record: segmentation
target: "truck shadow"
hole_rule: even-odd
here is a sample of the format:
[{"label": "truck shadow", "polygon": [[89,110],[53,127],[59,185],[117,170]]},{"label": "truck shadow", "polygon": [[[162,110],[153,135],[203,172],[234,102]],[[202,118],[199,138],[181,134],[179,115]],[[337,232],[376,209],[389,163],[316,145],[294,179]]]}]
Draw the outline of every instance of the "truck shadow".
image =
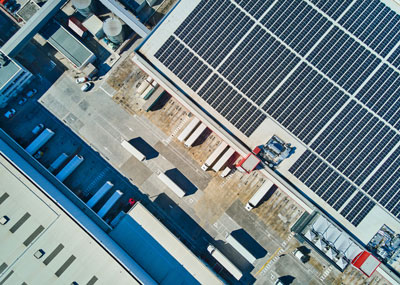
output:
[{"label": "truck shadow", "polygon": [[195,193],[198,189],[195,185],[180,172],[177,168],[173,168],[173,169],[168,170],[164,173],[180,187],[184,190],[186,194],[185,196],[188,196]]},{"label": "truck shadow", "polygon": [[144,140],[140,137],[138,137],[130,140],[129,139],[129,143],[143,154],[146,158],[148,160],[158,157],[159,153],[150,145]]},{"label": "truck shadow", "polygon": [[264,257],[267,253],[267,251],[252,237],[243,229],[240,229],[233,231],[229,234],[234,238],[248,250],[255,258],[259,259]]}]

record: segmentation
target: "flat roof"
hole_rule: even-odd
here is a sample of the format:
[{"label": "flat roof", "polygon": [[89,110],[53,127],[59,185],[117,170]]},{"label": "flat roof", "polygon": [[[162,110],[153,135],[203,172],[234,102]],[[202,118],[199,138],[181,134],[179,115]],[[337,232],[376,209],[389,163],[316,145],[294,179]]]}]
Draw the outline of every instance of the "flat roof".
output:
[{"label": "flat roof", "polygon": [[[156,284],[152,278],[120,247],[81,209],[65,196],[55,183],[56,179],[50,179],[47,170],[31,157],[14,141],[0,129],[0,176],[2,180],[0,191],[0,208],[2,215],[6,215],[10,221],[0,227],[0,238],[4,244],[0,249],[0,255],[4,257],[0,266],[0,281],[9,276],[12,284],[20,284],[24,282],[28,284],[71,284],[74,280],[79,284],[93,283],[95,278],[107,284],[116,280],[122,284]],[[90,211],[88,207],[86,212]]]},{"label": "flat roof", "polygon": [[74,64],[78,67],[80,67],[90,59],[94,54],[82,43],[57,22],[52,21],[43,28],[40,33],[49,43],[61,53],[65,56]]},{"label": "flat roof", "polygon": [[2,66],[0,66],[0,89],[11,79],[21,70],[21,67],[19,66],[13,61],[7,57],[8,61],[6,65]]},{"label": "flat roof", "polygon": [[196,256],[174,235],[155,217],[140,203],[136,203],[133,207],[121,220],[110,234],[113,239],[139,262],[143,265],[145,269],[156,281],[161,283],[167,280],[175,284],[223,284],[224,282],[202,261]]},{"label": "flat roof", "polygon": [[[115,282],[122,284],[140,284],[125,270],[95,241],[58,206],[44,195],[30,179],[6,158],[4,154],[0,152],[0,175],[1,179],[0,202],[1,213],[9,218],[8,222],[0,227],[0,238],[2,242],[0,249],[3,265],[1,266],[0,279],[7,278],[7,283],[20,284],[24,282],[28,284],[71,284],[74,280],[79,284],[85,284],[91,280],[97,280],[101,283],[108,284]],[[39,251],[43,250],[43,256]]]},{"label": "flat roof", "polygon": [[[318,2],[305,0],[289,1],[229,1],[181,0],[137,51],[158,71],[250,149],[266,143],[271,136],[276,135],[295,149],[295,153],[279,165],[278,170],[300,190],[366,244],[385,222],[400,233],[400,173],[400,117],[400,100],[398,101],[397,88],[400,84],[400,30],[394,28],[400,21],[399,7],[390,0],[372,2],[344,1],[338,5],[323,5],[323,1]],[[382,22],[383,17],[392,24]]]}]

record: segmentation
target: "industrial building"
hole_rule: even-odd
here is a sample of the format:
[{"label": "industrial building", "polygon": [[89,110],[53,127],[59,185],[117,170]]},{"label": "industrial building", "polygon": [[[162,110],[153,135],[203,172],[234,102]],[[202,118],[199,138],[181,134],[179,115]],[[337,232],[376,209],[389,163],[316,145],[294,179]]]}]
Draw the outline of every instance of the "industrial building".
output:
[{"label": "industrial building", "polygon": [[307,201],[313,201],[314,206],[327,214],[362,244],[367,244],[385,223],[393,232],[400,233],[400,173],[400,106],[398,92],[400,77],[400,7],[393,1],[329,1],[305,0],[287,1],[181,0],[137,50],[132,60],[220,137],[244,157],[252,150],[268,166],[263,170],[291,191],[296,202],[308,206]]},{"label": "industrial building", "polygon": [[114,282],[118,284],[170,284],[171,280],[194,284],[223,284],[222,280],[200,259],[195,255],[139,202],[127,213],[121,212],[109,225],[87,205],[5,133],[0,129],[0,176],[2,180],[2,186],[0,190],[0,235],[3,245],[0,249],[0,284],[108,284]]},{"label": "industrial building", "polygon": [[0,50],[0,108],[5,107],[10,99],[18,94],[18,92],[22,91],[26,84],[27,84],[32,80],[33,76],[31,73],[16,61],[10,58],[4,54]]}]

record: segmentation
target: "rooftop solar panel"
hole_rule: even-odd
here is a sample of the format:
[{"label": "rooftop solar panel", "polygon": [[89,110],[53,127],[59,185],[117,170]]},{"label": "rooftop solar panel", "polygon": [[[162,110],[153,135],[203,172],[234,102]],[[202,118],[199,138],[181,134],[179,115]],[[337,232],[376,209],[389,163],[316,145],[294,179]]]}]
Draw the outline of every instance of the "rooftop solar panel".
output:
[{"label": "rooftop solar panel", "polygon": [[[288,169],[291,173],[335,210],[340,212],[353,226],[358,226],[377,203],[397,217],[400,211],[399,198],[400,174],[394,174],[400,166],[400,92],[400,46],[400,16],[380,1],[323,0],[221,0],[211,1],[201,0],[154,55],[165,67],[202,98],[205,102],[245,136],[250,137],[267,117],[295,136],[308,150]],[[355,196],[360,198],[352,205]]]}]

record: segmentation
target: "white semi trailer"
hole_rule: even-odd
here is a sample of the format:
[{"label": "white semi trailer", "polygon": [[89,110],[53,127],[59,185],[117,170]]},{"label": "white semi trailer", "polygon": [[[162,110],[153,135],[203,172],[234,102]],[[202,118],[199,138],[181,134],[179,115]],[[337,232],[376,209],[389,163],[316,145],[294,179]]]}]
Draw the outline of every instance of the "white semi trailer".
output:
[{"label": "white semi trailer", "polygon": [[207,248],[208,252],[232,275],[235,279],[240,280],[243,275],[241,271],[224,255],[217,249],[212,245],[209,245]]},{"label": "white semi trailer", "polygon": [[267,179],[257,191],[251,198],[248,202],[245,207],[248,212],[258,205],[263,198],[271,188],[274,184],[269,180]]},{"label": "white semi trailer", "polygon": [[34,155],[42,146],[48,142],[55,133],[51,130],[47,128],[41,132],[39,136],[34,139],[27,147],[25,150],[31,155]]},{"label": "white semi trailer", "polygon": [[245,258],[249,263],[253,264],[256,260],[252,253],[251,253],[239,242],[231,235],[228,235],[227,239],[226,237],[226,242],[230,244],[233,248]]},{"label": "white semi trailer", "polygon": [[91,197],[87,203],[87,206],[91,208],[93,208],[100,200],[114,185],[109,181],[108,181]]},{"label": "white semi trailer", "polygon": [[123,140],[121,144],[127,151],[131,153],[134,157],[140,161],[144,161],[146,158],[144,154],[140,152],[140,151],[127,141],[125,140]]},{"label": "white semi trailer", "polygon": [[83,157],[79,155],[75,155],[60,171],[56,176],[56,178],[62,182],[81,164],[84,160],[84,158]]},{"label": "white semi trailer", "polygon": [[196,129],[195,130],[189,137],[184,144],[186,148],[187,147],[191,147],[194,143],[201,135],[207,128],[207,127],[204,123],[200,123],[202,124]]},{"label": "white semi trailer", "polygon": [[217,172],[223,168],[224,167],[235,152],[235,151],[231,146],[222,156],[214,165],[212,168],[213,170]]},{"label": "white semi trailer", "polygon": [[198,118],[194,117],[186,127],[180,134],[178,137],[178,139],[181,143],[182,142],[187,139],[190,135],[200,123],[200,121]]},{"label": "white semi trailer", "polygon": [[113,194],[102,207],[98,212],[99,217],[102,218],[107,214],[112,207],[118,200],[123,194],[123,192],[119,190],[116,190]]},{"label": "white semi trailer", "polygon": [[158,178],[171,190],[179,197],[181,198],[185,196],[186,194],[184,190],[180,187],[165,174],[161,172],[158,174]]},{"label": "white semi trailer", "polygon": [[57,169],[67,160],[68,156],[66,153],[62,153],[50,166],[50,167],[47,169],[51,172],[55,171]]},{"label": "white semi trailer", "polygon": [[221,143],[207,159],[203,165],[201,167],[203,171],[207,171],[224,152],[226,149],[228,145],[223,140]]}]

